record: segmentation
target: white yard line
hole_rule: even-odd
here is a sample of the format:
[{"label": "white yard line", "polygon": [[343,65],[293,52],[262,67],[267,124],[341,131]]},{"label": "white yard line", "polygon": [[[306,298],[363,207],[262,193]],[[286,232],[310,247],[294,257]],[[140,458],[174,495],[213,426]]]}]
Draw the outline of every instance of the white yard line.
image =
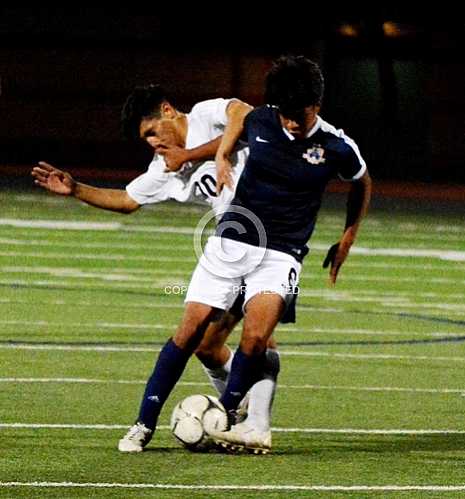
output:
[{"label": "white yard line", "polygon": [[[378,256],[403,257],[414,258],[433,258],[442,260],[459,261],[465,261],[465,251],[455,251],[436,249],[419,249],[411,248],[413,249],[403,248],[371,248],[355,246],[351,250],[351,255]],[[327,245],[314,245],[313,248],[327,251]]]},{"label": "white yard line", "polygon": [[[116,308],[120,309],[131,308],[155,309],[160,308],[184,308],[183,303],[175,304],[177,303],[159,303],[155,302],[141,303],[120,303],[96,301],[86,301],[78,300],[70,302],[66,300],[58,299],[46,300],[48,299],[41,299],[38,301],[34,299],[34,304],[50,305],[54,305],[58,306],[67,305],[74,307],[91,307],[95,308],[97,306],[108,308]],[[0,304],[13,304],[30,305],[31,301],[18,298],[19,299],[0,298]]]},{"label": "white yard line", "polygon": [[85,254],[79,252],[75,254],[68,252],[63,253],[47,252],[27,252],[1,251],[0,256],[17,258],[23,257],[49,259],[58,260],[56,259],[89,260],[118,261],[132,261],[155,262],[166,262],[189,263],[197,262],[197,259],[193,257],[168,257],[158,256],[154,257],[148,256],[132,256],[124,254],[105,255]]},{"label": "white yard line", "polygon": [[[351,360],[355,359],[380,361],[391,360],[407,360],[415,362],[421,361],[436,362],[465,362],[465,357],[410,355],[372,354],[354,354],[304,350],[304,346],[299,348],[303,349],[295,351],[291,350],[280,349],[280,355],[285,356],[318,357],[333,358],[343,360]],[[0,344],[0,349],[5,350],[30,350],[53,351],[80,351],[103,352],[160,352],[160,347],[125,346],[97,345],[60,345],[40,344],[9,343],[5,344]]]},{"label": "white yard line", "polygon": [[[180,251],[189,251],[194,254],[193,245],[181,245],[148,243],[146,244],[122,243],[116,243],[113,241],[98,243],[99,242],[87,243],[79,242],[79,248],[100,249],[98,248],[107,249],[144,250],[155,251],[153,250]],[[47,240],[22,239],[0,238],[0,244],[3,244],[13,246],[26,246],[33,247],[38,246],[53,247],[76,248],[76,242],[53,241]]]},{"label": "white yard line", "polygon": [[[148,330],[157,329],[169,331],[178,326],[175,323],[171,324],[162,323],[152,324],[129,323],[89,322],[80,322],[76,323],[68,322],[54,322],[43,320],[31,321],[33,320],[0,320],[0,325],[9,326],[26,326],[30,327],[65,328],[116,329],[131,329]],[[278,326],[277,332],[299,332],[311,334],[312,333],[328,335],[350,335],[373,336],[402,336],[409,337],[413,336],[424,337],[440,337],[455,336],[461,334],[460,331],[436,331],[432,332],[424,331],[420,332],[404,331],[377,330],[363,329],[335,328],[301,327]]]},{"label": "white yard line", "polygon": [[[384,230],[367,230],[365,227],[362,234],[371,241],[374,239],[379,239],[386,240],[386,233],[391,233],[396,240],[402,240],[403,244],[407,241],[411,240],[417,245],[418,241],[425,241],[430,244],[434,241],[447,242],[463,242],[463,235],[454,233],[452,234],[447,234],[443,232],[429,232],[424,229],[421,230],[421,234],[418,230],[414,231],[403,232],[398,227],[393,231],[391,227]],[[333,237],[337,237],[335,232],[330,230],[317,230],[318,237],[326,239]]]},{"label": "white yard line", "polygon": [[117,222],[94,222],[82,221],[60,220],[47,220],[39,219],[35,220],[23,219],[0,218],[0,226],[5,226],[18,228],[35,229],[60,230],[83,231],[125,231],[136,232],[183,234],[191,235],[194,234],[194,227],[163,226],[133,225],[127,225]]},{"label": "white yard line", "polygon": [[[306,296],[311,297],[329,299],[334,298],[334,301],[342,301],[345,299],[349,300],[355,297],[379,298],[384,301],[395,303],[398,299],[408,303],[412,297],[416,299],[421,298],[427,299],[427,304],[431,304],[431,300],[438,299],[445,299],[458,300],[463,303],[464,293],[443,293],[428,291],[421,292],[416,290],[408,291],[397,291],[368,290],[346,291],[338,291],[334,289],[312,289],[302,286],[301,291],[306,293]],[[184,277],[190,277],[189,271],[176,273],[176,271],[161,271],[156,273],[167,278],[173,275],[178,275]],[[7,298],[0,298],[0,303],[21,303],[21,299],[11,300]],[[2,279],[0,283],[4,281],[4,285],[10,282],[30,282],[23,279],[11,279]],[[72,300],[72,306],[78,305],[87,306],[90,302]],[[142,307],[153,306],[152,303],[128,304],[131,307],[138,306]],[[53,303],[58,300],[48,300],[42,299],[41,303]],[[103,269],[102,272],[110,272],[110,269]],[[65,304],[65,300],[59,300],[60,304]],[[118,307],[125,307],[126,304],[119,304]],[[120,270],[124,273],[124,269],[115,269],[115,272]],[[113,306],[109,302],[107,306]],[[449,304],[445,301],[444,305]],[[24,303],[30,303],[25,300]],[[94,301],[91,305],[95,305]]]},{"label": "white yard line", "polygon": [[[384,435],[458,435],[465,434],[465,430],[445,429],[376,429],[354,428],[301,428],[271,427],[272,432],[283,433],[339,434]],[[124,425],[120,424],[78,424],[32,423],[0,423],[0,428],[19,429],[70,429],[83,430],[87,429],[102,430],[124,430],[128,428],[128,424]],[[159,425],[156,430],[168,430],[171,428],[167,425]]]},{"label": "white yard line", "polygon": [[14,267],[0,267],[0,273],[6,273],[21,274],[28,273],[29,275],[34,274],[43,274],[50,275],[54,277],[61,277],[71,279],[95,279],[107,281],[114,281],[133,282],[148,283],[161,282],[160,275],[157,275],[158,279],[148,276],[133,275],[126,273],[112,271],[108,272],[96,271],[86,271],[75,269],[58,267],[54,269],[50,268],[38,267],[36,271],[32,268],[28,270],[23,269],[19,270]]},{"label": "white yard line", "polygon": [[181,284],[183,285],[187,283],[179,277],[177,277],[175,282],[164,279],[151,279],[151,284],[146,284],[130,282],[119,283],[111,280],[107,280],[103,283],[93,282],[82,282],[68,281],[64,278],[59,280],[47,279],[34,280],[20,279],[0,279],[0,284],[4,284],[16,286],[42,286],[47,287],[51,286],[65,288],[71,287],[75,290],[84,289],[100,289],[104,290],[113,289],[125,289],[148,290],[153,291],[157,290],[162,292],[167,285],[171,286]]},{"label": "white yard line", "polygon": [[90,323],[72,322],[52,322],[43,320],[35,321],[9,320],[0,320],[0,325],[18,325],[32,327],[64,328],[92,328],[101,329],[144,329],[148,330],[155,329],[170,330],[176,327],[176,324],[142,324],[122,323],[94,322]]},{"label": "white yard line", "polygon": [[[102,255],[98,256],[82,255],[61,256],[48,254],[41,255],[33,254],[13,254],[13,252],[0,252],[0,256],[5,256],[6,253],[10,256],[16,258],[25,257],[50,259],[55,261],[60,258],[65,259],[111,260],[120,261],[128,260],[147,261],[149,260],[164,263],[170,262],[185,263],[190,263],[193,259],[154,257],[125,257],[122,255]],[[425,287],[429,284],[447,284],[460,285],[465,284],[465,280],[453,278],[433,278],[425,276],[424,278],[388,276],[367,276],[354,274],[349,276],[344,276],[344,282],[356,281],[360,282],[415,283],[423,284]],[[149,285],[143,285],[147,282],[155,282],[154,278],[149,278],[119,275],[115,273],[104,274],[92,273],[77,273],[73,274],[69,273],[65,276],[69,279],[88,279],[90,278],[104,280],[109,283],[113,281],[126,281],[141,282],[140,287],[154,287]],[[313,274],[307,273],[301,278],[302,296],[315,296],[315,293],[320,293],[322,296],[324,292],[314,291],[306,291],[305,286],[302,282],[307,279],[318,280],[323,283],[321,274]],[[35,279],[14,279],[2,278],[0,282],[5,284],[12,283],[37,283]],[[360,300],[354,295],[346,294],[355,301]],[[47,273],[54,276],[59,275],[59,271]],[[168,271],[164,276],[168,279],[171,277]],[[189,276],[191,272],[187,271],[182,275]],[[59,283],[64,284],[66,281],[63,277]],[[68,281],[74,285],[75,281]],[[29,273],[34,275],[34,270]],[[337,292],[332,296],[337,297]]]},{"label": "white yard line", "polygon": [[[392,257],[425,258],[435,259],[459,262],[465,262],[465,251],[436,250],[432,249],[415,249],[383,248],[373,248],[353,247],[351,250],[351,255],[361,255],[371,257],[387,256]],[[178,258],[172,257],[154,257],[132,256],[122,254],[118,255],[94,255],[90,254],[84,255],[80,255],[67,253],[33,252],[25,252],[1,251],[0,256],[9,256],[14,257],[25,256],[39,258],[60,258],[110,260],[119,260],[154,261],[168,261],[195,262],[197,258],[189,257]],[[315,244],[312,249],[319,252],[326,252],[328,248],[327,245]]]},{"label": "white yard line", "polygon": [[[171,330],[177,326],[176,322],[172,324],[162,323],[155,324],[151,323],[112,323],[100,321],[90,322],[55,322],[43,320],[31,321],[33,320],[0,320],[0,325],[57,328],[66,328],[71,327],[105,329],[144,329],[149,330],[154,329]],[[278,326],[277,332],[294,332],[313,333],[335,335],[351,335],[374,336],[404,336],[437,337],[460,334],[455,331],[447,332],[430,332],[426,331],[418,332],[361,329],[339,328],[301,327]]]},{"label": "white yard line", "polygon": [[104,489],[133,489],[182,490],[186,491],[193,490],[218,491],[280,491],[284,492],[303,491],[344,492],[402,492],[411,491],[434,492],[448,492],[465,491],[465,485],[378,485],[374,486],[368,485],[294,485],[290,484],[274,485],[199,485],[172,484],[166,483],[137,483],[93,482],[50,482],[44,481],[26,482],[12,481],[10,482],[0,482],[0,487],[7,488],[21,487],[40,488],[78,488],[87,489],[91,488]]},{"label": "white yard line", "polygon": [[[183,296],[182,289],[186,290],[187,281],[178,278],[173,282],[162,280],[153,280],[153,285],[147,285],[132,283],[121,283],[110,281],[103,283],[88,283],[84,282],[76,283],[67,282],[63,279],[59,281],[47,279],[36,280],[14,279],[0,279],[0,284],[28,287],[33,286],[46,288],[52,287],[67,289],[71,288],[75,291],[89,289],[98,289],[102,290],[115,289],[125,290],[134,289],[138,291],[157,291],[168,295],[167,290],[175,289],[169,294],[177,297],[181,300]],[[448,315],[460,318],[465,316],[464,305],[452,303],[435,303],[430,301],[426,303],[416,303],[405,300],[387,299],[380,296],[380,300],[372,299],[340,299],[336,297],[332,300],[326,300],[338,304],[363,302],[367,303],[372,302],[388,308],[395,308],[397,313],[435,313],[446,310]],[[327,313],[334,314],[351,313],[350,309],[336,307],[332,304],[325,307],[312,305],[310,307],[303,304],[296,307],[300,314]],[[185,306],[181,303],[158,303],[136,304],[127,303],[123,304],[105,303],[107,307],[123,309],[128,308],[166,308],[181,309]],[[93,307],[97,305],[104,306],[105,302],[77,302],[72,303],[73,308],[77,306]],[[0,304],[16,304],[27,303],[19,299],[10,299],[0,298]],[[65,300],[39,300],[43,304],[67,305]],[[450,294],[449,297],[453,299],[462,299],[462,295]],[[326,298],[321,295],[321,299]]]},{"label": "white yard line", "polygon": [[[390,270],[394,271],[398,269],[443,271],[450,272],[465,272],[465,265],[458,264],[452,265],[442,265],[439,263],[429,264],[425,263],[421,264],[410,263],[404,264],[397,262],[386,263],[369,261],[359,262],[350,259],[345,265],[346,268],[376,268]],[[156,243],[138,244],[107,242],[102,243],[79,243],[79,248],[87,248],[96,249],[101,248],[106,249],[141,250],[146,250],[151,251],[158,250],[176,252],[184,252],[193,253],[193,248],[192,244],[160,244]],[[31,240],[26,238],[22,240],[7,238],[0,238],[0,244],[15,246],[32,246],[65,247],[76,248],[76,243],[58,242],[46,240]],[[144,272],[145,269],[131,269],[130,272]],[[150,273],[155,271],[148,269],[145,272]],[[119,269],[128,272],[128,269]]]},{"label": "white yard line", "polygon": [[20,228],[35,229],[40,228],[40,229],[63,230],[77,230],[82,231],[86,230],[93,231],[100,231],[104,230],[115,231],[123,229],[124,227],[121,223],[115,222],[99,222],[79,221],[57,220],[45,220],[39,219],[35,220],[27,219],[0,218],[0,226],[4,226]]},{"label": "white yard line", "polygon": [[[147,276],[139,276],[144,273],[144,269],[134,269],[140,272],[133,272],[140,275],[132,275],[132,270],[118,269],[93,269],[92,272],[86,269],[72,267],[24,266],[5,265],[0,267],[0,273],[9,274],[45,274],[53,276],[84,279],[102,279],[110,281],[119,281],[153,282],[153,278],[149,274],[162,275],[168,278],[180,273],[166,270],[155,272],[149,268],[146,272]],[[346,276],[346,280],[368,282],[401,282],[414,283],[423,282],[437,284],[458,284],[465,283],[465,280],[455,277],[439,277],[425,276],[405,277],[382,275],[369,275],[359,273]],[[302,296],[319,296],[324,295],[330,298],[341,296],[338,292],[322,290],[301,290]],[[321,274],[305,272],[300,277],[301,284],[310,278],[313,282],[321,278]],[[39,258],[55,258],[68,259],[68,254],[57,254],[41,253],[35,255]],[[169,257],[153,257],[156,261],[167,262],[191,261],[188,259]],[[95,259],[111,259],[123,260],[122,256],[100,254]],[[94,255],[80,255],[70,256],[74,259],[94,259]],[[8,256],[23,257],[24,253],[8,252]],[[343,296],[349,296],[354,300],[361,298],[354,298],[354,293],[346,292]],[[186,277],[190,276],[190,271],[180,272]]]},{"label": "white yard line", "polygon": [[[465,316],[465,306],[461,303],[440,302],[435,304],[431,299],[436,298],[446,298],[462,300],[463,296],[457,292],[443,295],[431,293],[419,293],[415,296],[414,292],[397,297],[393,293],[374,295],[356,296],[349,293],[341,293],[327,294],[324,290],[318,291],[301,291],[301,298],[310,297],[338,304],[363,303],[377,303],[384,307],[396,308],[397,313],[406,310],[410,313],[416,310],[420,313],[427,311],[434,313],[445,310],[451,315],[461,317]],[[77,282],[63,278],[59,280],[49,279],[0,279],[0,285],[29,287],[33,286],[47,288],[51,287],[78,290],[94,289],[105,290],[117,289],[123,291],[132,289],[140,292],[144,291],[164,293],[166,295],[172,295],[182,299],[187,288],[188,280],[178,276],[174,279],[163,278],[149,279],[150,284],[139,283],[137,279],[132,279],[128,283],[124,278],[116,275],[114,279],[101,277],[102,282]],[[311,313],[318,312],[331,313],[350,312],[350,310],[333,306],[319,307],[312,305],[310,309],[303,305],[296,305],[299,313]],[[176,304],[148,304],[144,305],[124,304],[118,305],[118,308],[183,308],[182,303]],[[428,303],[417,303],[409,300],[407,296],[428,298]],[[20,300],[0,299],[0,303],[20,303]],[[84,303],[83,306],[95,306],[96,302],[90,305]],[[113,308],[115,304],[109,304]],[[75,302],[73,307],[79,303]]]},{"label": "white yard line", "polygon": [[[137,232],[146,232],[186,234],[194,234],[195,229],[192,227],[157,226],[159,227],[147,226],[142,226],[126,225],[115,222],[110,223],[98,222],[55,220],[30,220],[22,219],[0,218],[0,226],[8,226],[22,228],[37,228],[67,230],[97,230],[118,231],[123,230]],[[461,261],[465,261],[465,251],[454,251],[437,249],[381,248],[369,248],[357,246],[351,249],[351,254],[355,255],[374,256],[412,257],[427,258],[436,258],[442,260]],[[320,244],[316,243],[311,245],[312,250],[327,251],[328,247],[326,244]]]},{"label": "white yard line", "polygon": [[407,263],[401,263],[397,261],[388,263],[368,261],[363,262],[351,260],[350,259],[344,263],[345,268],[362,268],[364,269],[369,268],[389,270],[405,269],[410,270],[432,271],[461,272],[465,271],[465,265],[458,263],[451,264],[451,263],[444,264],[439,262],[434,261],[433,263],[415,263],[411,262]]},{"label": "white yard line", "polygon": [[71,267],[67,266],[57,266],[53,267],[47,266],[42,266],[4,265],[0,267],[0,273],[11,273],[26,274],[30,275],[35,273],[40,274],[79,276],[81,274],[94,274],[100,277],[103,275],[116,274],[128,275],[132,278],[139,275],[146,276],[153,276],[171,278],[174,276],[182,276],[189,279],[193,269],[179,270],[171,269],[167,270],[164,265],[159,268],[148,268],[114,267],[116,266],[106,267],[98,266],[98,268],[92,268],[91,273],[89,268],[75,266]]},{"label": "white yard line", "polygon": [[[355,386],[329,385],[314,385],[310,384],[296,385],[288,385],[279,383],[279,388],[284,389],[307,390],[344,391],[379,392],[430,394],[465,394],[465,387],[462,389],[442,388],[422,388],[400,387],[377,387]],[[56,384],[112,384],[135,385],[145,385],[147,380],[129,380],[86,378],[58,378],[45,377],[41,378],[35,377],[4,377],[0,379],[0,383],[27,384],[45,384],[49,383]],[[178,382],[177,385],[182,386],[212,386],[207,382]]]}]

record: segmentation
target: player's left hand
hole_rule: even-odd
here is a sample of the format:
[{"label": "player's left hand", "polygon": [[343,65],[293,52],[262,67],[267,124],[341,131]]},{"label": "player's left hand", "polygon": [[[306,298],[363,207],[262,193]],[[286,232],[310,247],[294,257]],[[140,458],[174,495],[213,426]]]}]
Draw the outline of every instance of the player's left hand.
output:
[{"label": "player's left hand", "polygon": [[220,195],[222,191],[225,186],[227,187],[232,191],[234,188],[233,176],[232,165],[229,159],[216,157],[217,173],[217,194]]},{"label": "player's left hand", "polygon": [[343,236],[339,242],[331,246],[328,251],[323,263],[323,268],[330,267],[329,279],[331,284],[335,285],[339,271],[342,265],[346,259],[349,253],[351,247],[354,241],[352,234],[348,230]]}]

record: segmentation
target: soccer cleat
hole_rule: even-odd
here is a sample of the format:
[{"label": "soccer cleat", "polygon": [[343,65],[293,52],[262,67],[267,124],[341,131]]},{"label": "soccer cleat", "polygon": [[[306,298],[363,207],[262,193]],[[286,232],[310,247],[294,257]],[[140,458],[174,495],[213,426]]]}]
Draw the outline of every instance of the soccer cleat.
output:
[{"label": "soccer cleat", "polygon": [[236,412],[235,420],[235,424],[241,423],[246,419],[248,415],[248,411],[250,395],[250,390],[244,397],[241,402],[240,402]]},{"label": "soccer cleat", "polygon": [[127,433],[123,438],[119,440],[118,447],[119,452],[142,452],[144,447],[149,443],[152,437],[153,431],[148,428],[141,422],[137,422],[136,424],[131,427]]},{"label": "soccer cleat", "polygon": [[222,432],[214,431],[210,432],[210,435],[218,446],[234,452],[246,451],[257,454],[266,454],[270,452],[272,440],[270,430],[266,431],[261,431],[257,430],[245,423],[240,423],[231,427],[229,431]]}]

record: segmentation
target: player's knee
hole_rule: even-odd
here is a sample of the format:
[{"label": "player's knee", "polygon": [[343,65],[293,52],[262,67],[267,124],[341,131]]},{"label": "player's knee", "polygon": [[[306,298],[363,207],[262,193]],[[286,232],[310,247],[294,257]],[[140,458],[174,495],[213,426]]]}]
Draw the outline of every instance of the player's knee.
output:
[{"label": "player's knee", "polygon": [[266,347],[267,339],[262,336],[258,334],[250,333],[252,334],[243,335],[241,342],[241,349],[245,354],[250,355],[258,355],[265,351]]},{"label": "player's knee", "polygon": [[221,365],[221,346],[214,345],[210,344],[208,345],[204,345],[200,344],[198,348],[196,349],[195,354],[200,361],[206,366],[215,365]]},{"label": "player's knee", "polygon": [[201,342],[207,328],[211,321],[217,320],[217,316],[224,312],[202,304],[190,303],[186,307],[183,319],[173,339],[176,345],[183,349],[187,349],[194,352]]},{"label": "player's knee", "polygon": [[183,322],[179,327],[176,332],[173,338],[174,343],[180,348],[184,349],[188,349],[194,351],[198,346],[202,339],[203,334],[204,330],[200,325],[194,322]]}]

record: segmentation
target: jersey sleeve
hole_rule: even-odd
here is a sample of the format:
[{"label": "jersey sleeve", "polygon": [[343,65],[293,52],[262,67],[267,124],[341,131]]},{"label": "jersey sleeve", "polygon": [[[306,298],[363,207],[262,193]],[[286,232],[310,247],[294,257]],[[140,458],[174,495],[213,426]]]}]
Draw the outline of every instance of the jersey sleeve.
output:
[{"label": "jersey sleeve", "polygon": [[147,171],[136,178],[126,186],[126,190],[129,196],[133,199],[140,205],[163,202],[171,198],[174,187],[174,183],[179,182],[171,172],[165,172],[166,165],[163,159],[159,156],[155,156]]},{"label": "jersey sleeve", "polygon": [[341,179],[345,181],[353,181],[358,179],[363,176],[363,175],[367,169],[366,164],[360,153],[359,148],[353,140],[346,136],[344,136],[344,144],[339,161],[338,170],[338,174]]},{"label": "jersey sleeve", "polygon": [[207,122],[212,127],[225,127],[228,119],[226,112],[229,103],[236,99],[230,99],[218,98],[204,101],[196,104],[192,109],[190,114],[199,118],[200,122]]}]

